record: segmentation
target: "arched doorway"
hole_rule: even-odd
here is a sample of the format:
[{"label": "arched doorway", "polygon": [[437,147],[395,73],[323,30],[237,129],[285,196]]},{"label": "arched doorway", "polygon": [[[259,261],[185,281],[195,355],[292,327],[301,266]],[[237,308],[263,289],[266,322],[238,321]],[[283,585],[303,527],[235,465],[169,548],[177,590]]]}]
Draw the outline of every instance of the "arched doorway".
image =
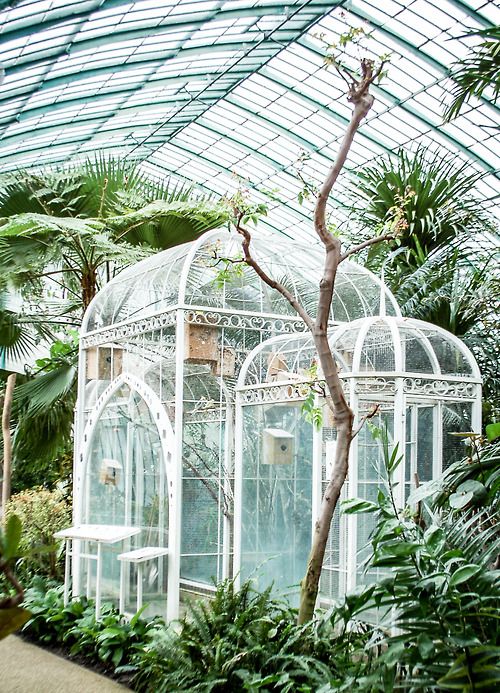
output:
[{"label": "arched doorway", "polygon": [[[77,489],[78,501],[75,511],[75,524],[131,527],[138,531],[136,535],[116,544],[104,546],[100,585],[102,600],[118,604],[121,596],[125,612],[136,612],[137,592],[141,590],[146,615],[167,615],[167,600],[178,600],[175,576],[169,574],[170,557],[164,554],[153,557],[143,564],[117,560],[124,552],[147,548],[168,549],[169,555],[176,550],[175,532],[171,532],[170,519],[176,494],[171,481],[174,477],[171,471],[174,444],[173,432],[166,412],[159,399],[149,387],[130,374],[124,373],[112,382],[98,400],[89,417],[83,436],[80,458],[81,467]],[[84,542],[77,553],[74,571],[78,593],[93,595],[96,577],[95,562],[90,559],[93,549]]]}]

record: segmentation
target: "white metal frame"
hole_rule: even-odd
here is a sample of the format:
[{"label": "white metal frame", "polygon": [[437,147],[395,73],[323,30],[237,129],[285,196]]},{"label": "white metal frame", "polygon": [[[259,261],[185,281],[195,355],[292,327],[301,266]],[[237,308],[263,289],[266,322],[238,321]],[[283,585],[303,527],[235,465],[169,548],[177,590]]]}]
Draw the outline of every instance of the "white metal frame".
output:
[{"label": "white metal frame", "polygon": [[[375,316],[349,323],[344,323],[333,329],[331,345],[333,349],[340,338],[346,331],[360,327],[354,347],[352,370],[340,374],[351,406],[355,413],[355,423],[359,422],[359,407],[362,400],[376,400],[390,404],[394,414],[394,442],[404,456],[406,437],[405,414],[407,405],[428,405],[433,407],[434,426],[433,437],[433,472],[435,476],[442,471],[442,403],[446,401],[472,403],[472,430],[479,432],[481,427],[481,374],[472,353],[458,338],[442,329],[421,321],[390,316]],[[245,407],[305,399],[305,394],[300,389],[296,380],[247,384],[247,378],[252,365],[262,352],[283,346],[285,352],[288,336],[280,335],[262,342],[249,353],[241,368],[236,385],[236,421],[234,571],[238,576],[241,564],[241,538],[243,461],[243,416]],[[361,371],[361,358],[364,341],[371,327],[381,321],[390,329],[394,351],[394,370],[385,372]],[[424,329],[431,329],[458,348],[472,369],[470,375],[462,376],[443,374],[436,356]],[[400,328],[411,328],[418,333],[434,369],[434,373],[410,373],[405,371],[404,354],[402,347]],[[312,529],[318,513],[321,500],[321,444],[322,432],[314,430],[313,435],[313,464]],[[349,515],[347,519],[347,545],[348,565],[346,586],[349,591],[356,586],[357,515]],[[349,496],[358,496],[358,471],[356,462],[358,453],[358,438],[351,444],[349,476]],[[398,468],[398,500],[402,507],[405,502],[405,463]],[[304,342],[312,340],[310,335],[302,335]]]},{"label": "white metal frame", "polygon": [[[74,480],[75,487],[74,494],[76,501],[74,511],[74,524],[78,526],[82,523],[84,496],[88,491],[85,483],[89,461],[89,453],[93,435],[98,422],[108,403],[114,394],[125,383],[145,401],[151,413],[161,441],[163,462],[168,486],[169,530],[169,549],[173,560],[168,562],[167,605],[167,619],[172,620],[178,618],[179,596],[179,585],[178,562],[174,557],[180,554],[180,524],[179,507],[180,489],[174,452],[176,445],[176,439],[167,413],[160,399],[150,387],[139,378],[130,373],[124,372],[112,381],[98,399],[93,409],[90,413],[80,441],[80,447],[77,457],[79,461],[78,470]],[[73,595],[78,596],[80,592],[81,566],[79,556],[80,547],[76,544],[73,548]]]}]

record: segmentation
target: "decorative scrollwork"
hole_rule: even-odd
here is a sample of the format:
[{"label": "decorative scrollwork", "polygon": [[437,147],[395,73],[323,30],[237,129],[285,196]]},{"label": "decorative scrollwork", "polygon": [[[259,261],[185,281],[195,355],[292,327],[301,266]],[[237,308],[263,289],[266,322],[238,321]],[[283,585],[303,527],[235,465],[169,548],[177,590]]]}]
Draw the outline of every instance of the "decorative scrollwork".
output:
[{"label": "decorative scrollwork", "polygon": [[165,327],[174,325],[176,321],[176,310],[171,311],[150,317],[141,319],[136,322],[132,322],[124,325],[117,325],[95,333],[82,337],[81,342],[81,347],[85,348],[129,338],[143,333],[155,331]]},{"label": "decorative scrollwork", "polygon": [[405,392],[415,394],[422,394],[437,397],[445,397],[455,399],[463,399],[461,398],[471,399],[475,398],[477,393],[477,387],[475,383],[468,381],[453,381],[443,379],[439,380],[419,378],[404,378],[404,385]]},{"label": "decorative scrollwork", "polygon": [[396,388],[396,381],[392,378],[386,378],[378,376],[367,378],[361,378],[355,381],[355,391],[358,393],[368,393],[373,394],[378,393],[391,394],[395,394]]},{"label": "decorative scrollwork", "polygon": [[185,315],[186,322],[197,324],[206,324],[221,327],[267,331],[286,334],[303,333],[307,329],[305,323],[295,317],[276,317],[249,315],[238,313],[233,313],[218,311],[203,311],[187,311]]}]

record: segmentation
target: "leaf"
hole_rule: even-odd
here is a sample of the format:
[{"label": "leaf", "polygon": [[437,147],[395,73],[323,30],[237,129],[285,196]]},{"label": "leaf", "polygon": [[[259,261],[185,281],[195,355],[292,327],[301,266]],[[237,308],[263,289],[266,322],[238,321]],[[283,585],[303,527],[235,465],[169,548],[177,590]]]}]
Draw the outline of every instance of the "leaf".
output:
[{"label": "leaf", "polygon": [[16,556],[21,538],[22,532],[22,525],[21,521],[17,515],[11,514],[8,518],[4,534],[3,556],[3,560],[8,561]]},{"label": "leaf", "polygon": [[457,509],[461,509],[465,507],[469,503],[473,497],[472,491],[467,493],[454,493],[450,495],[449,499],[449,503],[450,507]]},{"label": "leaf", "polygon": [[14,608],[0,609],[0,640],[4,638],[18,630],[32,617],[30,611],[20,607],[12,607]]},{"label": "leaf", "polygon": [[481,571],[481,566],[474,564],[467,564],[457,569],[451,576],[449,582],[450,586],[455,586],[461,584]]},{"label": "leaf", "polygon": [[374,512],[378,510],[379,506],[375,503],[363,499],[357,498],[352,498],[346,500],[342,502],[341,506],[344,514],[349,514],[369,512]]},{"label": "leaf", "polygon": [[418,637],[417,641],[417,645],[420,653],[423,659],[430,659],[434,654],[435,648],[434,643],[427,633],[421,633]]},{"label": "leaf", "polygon": [[500,669],[498,665],[500,658],[500,647],[485,645],[469,649],[467,653],[462,654],[455,660],[445,676],[441,677],[437,682],[440,688],[448,690],[456,690],[466,693],[479,690],[483,690],[487,693],[497,690],[500,683]]},{"label": "leaf", "polygon": [[492,442],[500,437],[500,422],[495,422],[497,423],[492,423],[487,425],[485,429],[488,441]]}]

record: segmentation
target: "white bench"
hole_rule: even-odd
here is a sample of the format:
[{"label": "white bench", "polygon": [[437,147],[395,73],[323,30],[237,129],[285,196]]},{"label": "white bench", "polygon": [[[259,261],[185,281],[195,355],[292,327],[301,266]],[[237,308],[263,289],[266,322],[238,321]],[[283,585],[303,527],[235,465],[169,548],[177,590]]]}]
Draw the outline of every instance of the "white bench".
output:
[{"label": "white bench", "polygon": [[168,548],[162,547],[145,547],[129,551],[119,554],[117,558],[121,562],[120,573],[120,613],[124,614],[125,610],[125,563],[132,563],[137,565],[137,612],[142,607],[143,595],[143,564],[147,561],[155,559],[168,554]]},{"label": "white bench", "polygon": [[[84,558],[96,560],[96,580],[95,609],[96,619],[100,617],[101,597],[102,565],[102,549],[103,545],[113,544],[122,541],[140,533],[140,529],[136,527],[109,525],[79,525],[55,532],[54,537],[58,539],[64,539],[66,543],[64,598],[64,606],[69,602],[70,576],[70,561],[73,554],[73,541],[88,541],[97,543],[97,554],[78,554],[80,558]],[[88,568],[87,598],[90,598],[90,569]]]}]

